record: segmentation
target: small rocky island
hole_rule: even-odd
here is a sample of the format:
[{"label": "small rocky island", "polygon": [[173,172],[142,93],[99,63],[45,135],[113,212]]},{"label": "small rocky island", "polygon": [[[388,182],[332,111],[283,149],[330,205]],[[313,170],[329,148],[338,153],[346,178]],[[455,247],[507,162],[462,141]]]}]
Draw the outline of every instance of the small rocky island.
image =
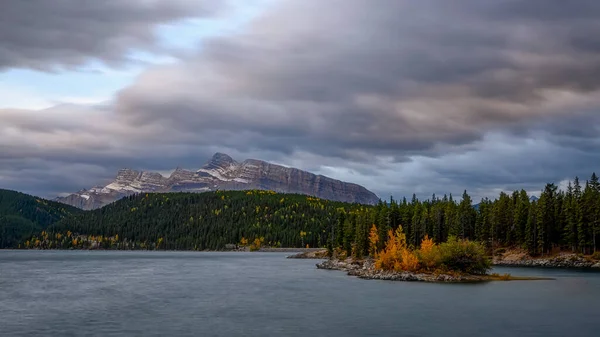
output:
[{"label": "small rocky island", "polygon": [[[514,265],[527,262],[526,258],[509,260],[507,256],[502,256],[492,259],[486,252],[484,246],[479,243],[467,240],[463,240],[452,237],[446,242],[437,245],[431,238],[425,236],[418,249],[409,248],[406,243],[406,237],[401,226],[395,231],[389,231],[384,249],[377,250],[378,237],[377,229],[374,225],[369,236],[370,240],[369,255],[361,255],[359,250],[355,248],[349,252],[340,248],[318,251],[303,252],[289,257],[290,258],[325,259],[316,265],[318,269],[346,271],[348,275],[364,279],[399,281],[441,282],[458,283],[497,281],[530,280],[548,280],[548,278],[530,277],[519,277],[508,274],[501,275],[490,272],[494,262],[499,265],[512,265],[507,261],[513,261]],[[553,260],[537,260],[550,262],[538,262],[542,265],[592,267],[597,265],[590,261],[573,258],[558,257]],[[535,262],[528,264],[535,267]]]},{"label": "small rocky island", "polygon": [[[354,260],[350,258],[345,260],[329,259],[316,264],[317,269],[345,271],[350,276],[355,276],[362,279],[398,281],[432,282],[451,283],[466,283],[496,281],[538,280],[553,280],[552,278],[521,276],[515,276],[508,274],[501,275],[496,273],[479,275],[473,274],[466,274],[458,272],[441,272],[407,271],[385,270],[377,269],[373,259]],[[292,258],[312,258],[310,257],[289,257]]]},{"label": "small rocky island", "polygon": [[[417,271],[391,270],[386,270],[376,267],[376,259],[370,258],[356,259],[352,257],[342,258],[329,258],[326,250],[303,252],[287,257],[298,259],[318,259],[325,260],[316,264],[317,269],[345,271],[349,275],[364,279],[399,281],[439,282],[458,283],[521,280],[550,280],[550,278],[528,277],[520,277],[507,274],[502,275],[490,273],[480,274],[466,274],[461,272],[437,270],[433,272],[421,269]],[[551,256],[541,257],[532,257],[522,250],[518,249],[506,250],[502,249],[491,261],[493,266],[540,268],[559,268],[600,270],[600,261],[572,253],[561,252]]]},{"label": "small rocky island", "polygon": [[345,271],[349,275],[364,279],[386,280],[393,281],[409,281],[432,282],[447,282],[451,283],[474,282],[478,282],[494,280],[498,280],[504,277],[514,280],[513,276],[473,275],[454,273],[428,273],[422,272],[400,271],[390,270],[392,271],[380,270],[375,268],[373,259],[357,260],[348,259],[344,260],[330,259],[316,264],[317,269],[336,270]]}]

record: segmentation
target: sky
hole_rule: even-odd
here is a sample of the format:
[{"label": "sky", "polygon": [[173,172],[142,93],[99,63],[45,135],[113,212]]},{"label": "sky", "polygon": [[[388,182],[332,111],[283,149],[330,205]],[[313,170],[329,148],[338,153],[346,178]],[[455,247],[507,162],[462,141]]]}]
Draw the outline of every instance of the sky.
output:
[{"label": "sky", "polygon": [[459,196],[465,188],[475,200],[522,188],[534,194],[549,182],[561,183],[576,176],[586,178],[600,169],[600,34],[600,3],[596,0],[565,1],[561,0],[243,0],[58,0],[0,0],[0,187],[50,198],[109,182],[120,168],[168,172],[176,167],[198,169],[216,152],[227,153],[237,160],[256,158],[363,185],[383,198],[451,193]]}]

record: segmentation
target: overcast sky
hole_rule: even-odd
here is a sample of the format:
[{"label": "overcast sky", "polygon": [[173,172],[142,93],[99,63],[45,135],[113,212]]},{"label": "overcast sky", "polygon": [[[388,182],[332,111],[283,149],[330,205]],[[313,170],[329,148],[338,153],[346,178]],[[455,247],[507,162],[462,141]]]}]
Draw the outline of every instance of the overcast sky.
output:
[{"label": "overcast sky", "polygon": [[0,187],[50,197],[109,182],[121,167],[168,172],[177,166],[196,170],[217,150],[240,160],[254,157],[365,185],[381,197],[454,193],[467,189],[475,199],[521,188],[537,193],[547,182],[560,182],[577,175],[586,178],[600,166],[600,1],[594,0],[236,0],[102,0],[0,0]]}]

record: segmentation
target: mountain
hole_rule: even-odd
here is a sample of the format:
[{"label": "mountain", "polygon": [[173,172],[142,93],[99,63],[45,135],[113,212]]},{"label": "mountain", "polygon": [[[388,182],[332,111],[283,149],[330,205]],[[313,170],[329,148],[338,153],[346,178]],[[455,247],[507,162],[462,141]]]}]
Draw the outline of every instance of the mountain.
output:
[{"label": "mountain", "polygon": [[54,224],[58,221],[71,215],[80,213],[81,210],[64,204],[46,200],[40,198],[14,191],[0,189],[0,248],[13,247],[24,238],[29,236],[33,233],[41,231]]},{"label": "mountain", "polygon": [[280,193],[294,193],[308,195],[335,201],[366,204],[375,204],[380,200],[376,195],[360,185],[344,182],[323,176],[254,159],[249,159],[240,163],[224,153],[216,153],[207,163],[195,172],[177,168],[169,177],[165,177],[158,173],[123,169],[119,171],[114,181],[105,186],[97,186],[87,190],[85,189],[65,197],[60,197],[55,200],[83,209],[93,209],[101,207],[129,195],[138,193],[159,192],[202,192],[220,190],[270,190]]}]

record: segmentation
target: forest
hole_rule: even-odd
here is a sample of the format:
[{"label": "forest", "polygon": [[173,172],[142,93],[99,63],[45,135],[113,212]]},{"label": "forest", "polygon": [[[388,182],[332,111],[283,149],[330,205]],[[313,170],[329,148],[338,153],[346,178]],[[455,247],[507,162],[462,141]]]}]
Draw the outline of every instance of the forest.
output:
[{"label": "forest", "polygon": [[486,198],[475,206],[466,190],[458,203],[452,195],[440,197],[433,195],[429,200],[421,201],[414,197],[410,200],[383,202],[364,214],[349,214],[343,225],[339,223],[333,235],[335,245],[344,247],[349,252],[353,243],[357,245],[361,254],[368,254],[368,236],[371,224],[375,224],[379,230],[380,241],[379,249],[383,248],[382,243],[386,241],[388,231],[402,225],[408,245],[417,248],[427,235],[437,243],[446,242],[449,237],[479,241],[489,249],[504,247],[518,247],[526,249],[533,256],[546,254],[562,250],[590,254],[597,252],[599,247],[598,236],[600,232],[600,184],[595,173],[582,185],[577,176],[573,182],[569,182],[566,191],[559,190],[555,184],[551,183],[546,185],[538,198],[531,198],[525,190],[515,191],[509,194],[502,192],[494,201]]},{"label": "forest", "polygon": [[325,247],[328,239],[328,229],[347,210],[366,209],[367,206],[347,204],[319,199],[304,195],[280,194],[269,191],[219,191],[202,193],[188,193],[140,194],[131,196],[97,210],[89,211],[62,220],[49,226],[45,231],[23,243],[22,247],[35,248],[86,248],[196,250],[221,250],[232,244],[278,247]]},{"label": "forest", "polygon": [[[302,195],[280,194],[268,191],[221,191],[196,194],[192,193],[142,194],[134,195],[97,210],[80,212],[60,208],[56,216],[47,219],[35,212],[42,222],[35,227],[43,229],[17,245],[22,248],[67,248],[221,250],[231,246],[318,247],[343,250],[348,254],[363,256],[369,255],[371,231],[375,227],[378,238],[375,251],[384,250],[388,237],[401,226],[408,247],[419,249],[424,239],[430,239],[438,245],[452,238],[480,242],[488,251],[501,247],[521,247],[534,256],[565,250],[587,254],[597,252],[599,247],[600,219],[600,184],[595,173],[583,183],[576,177],[563,192],[553,183],[544,186],[539,198],[532,198],[523,190],[500,194],[495,200],[485,198],[475,205],[466,190],[458,201],[452,195],[434,196],[424,201],[417,198],[383,201],[374,206],[369,206],[328,201]],[[17,247],[16,241],[3,239],[4,246]],[[28,221],[37,221],[29,216]]]},{"label": "forest", "polygon": [[63,204],[42,199],[18,192],[0,189],[0,248],[16,247],[23,240],[39,232],[58,221],[75,214],[83,212],[76,208]]}]

